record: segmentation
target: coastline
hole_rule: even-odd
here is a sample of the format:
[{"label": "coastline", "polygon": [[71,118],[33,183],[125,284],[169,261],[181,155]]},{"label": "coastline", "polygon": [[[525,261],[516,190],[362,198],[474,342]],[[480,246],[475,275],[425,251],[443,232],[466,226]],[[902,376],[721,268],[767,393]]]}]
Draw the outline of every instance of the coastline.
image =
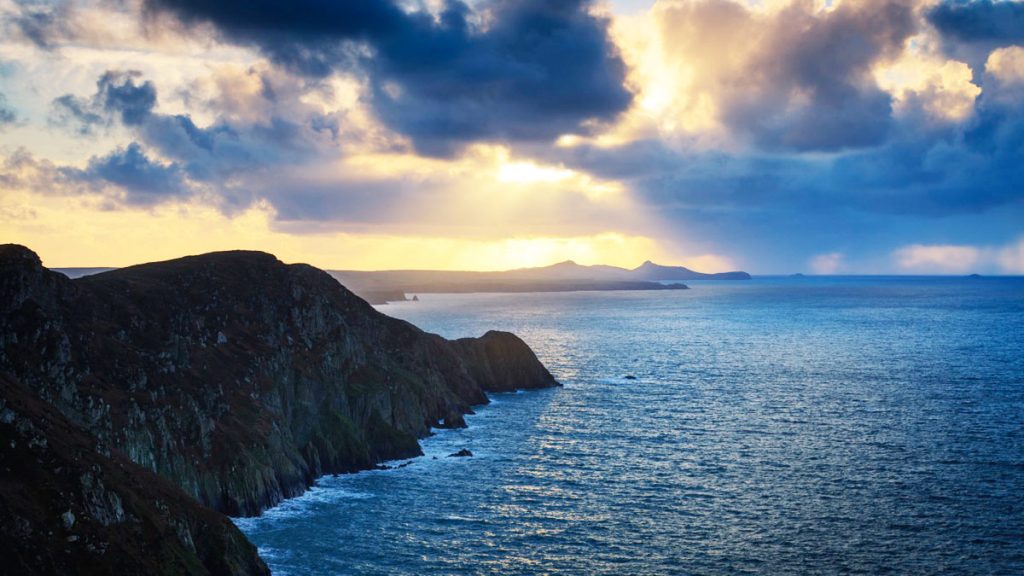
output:
[{"label": "coastline", "polygon": [[[416,576],[467,573],[535,574],[626,573],[720,573],[725,565],[754,574],[796,575],[816,570],[824,553],[837,560],[837,572],[858,567],[871,574],[892,565],[901,573],[926,573],[937,564],[963,574],[1003,573],[1020,561],[1004,526],[1020,527],[1019,519],[1004,513],[1017,503],[998,478],[1022,485],[1012,446],[993,441],[1017,434],[1020,387],[1007,377],[1020,367],[1018,332],[999,334],[1021,324],[1021,282],[922,282],[856,281],[840,284],[811,278],[800,291],[787,279],[707,286],[699,299],[664,299],[652,294],[570,294],[521,296],[435,296],[396,307],[395,314],[448,337],[477,332],[481,326],[498,325],[523,333],[562,378],[568,393],[497,396],[498,405],[468,420],[469,430],[426,440],[425,451],[454,452],[462,441],[483,458],[434,463],[420,460],[400,474],[370,473],[320,481],[325,488],[297,509],[301,514],[258,521],[250,539],[264,550],[276,573],[390,574]],[[980,326],[991,335],[969,364],[955,353]],[[949,450],[979,455],[951,463]],[[921,459],[909,473],[904,463],[908,454]],[[908,332],[908,320],[926,323]],[[852,540],[871,545],[851,548]]]},{"label": "coastline", "polygon": [[[425,475],[442,482],[456,473],[457,467],[473,467],[482,468],[481,464],[509,456],[480,446],[509,431],[491,427],[492,421],[508,415],[506,411],[517,407],[509,400],[513,398],[532,399],[558,393],[562,387],[487,393],[489,403],[473,406],[473,413],[466,415],[466,428],[434,428],[430,436],[420,439],[422,455],[410,458],[390,460],[380,463],[391,467],[369,469],[340,474],[328,474],[318,477],[303,494],[286,499],[262,511],[259,516],[233,517],[228,518],[257,549],[258,553],[275,575],[299,573],[286,569],[296,553],[293,548],[273,545],[260,536],[271,535],[282,527],[294,522],[308,522],[322,506],[330,510],[320,510],[320,514],[335,512],[347,506],[372,507],[379,498],[386,498],[392,493],[383,489],[371,490],[361,484],[383,481],[388,485],[392,482],[413,482],[413,475]],[[473,522],[472,518],[449,514],[439,517],[444,522]],[[469,448],[473,453],[472,457],[458,458],[449,455],[463,448]]]},{"label": "coastline", "polygon": [[[409,472],[412,467],[435,462],[440,464],[463,465],[471,462],[475,458],[488,457],[490,453],[474,451],[474,455],[469,458],[450,457],[451,453],[463,447],[470,447],[474,438],[467,438],[468,442],[458,443],[453,440],[468,434],[473,435],[489,428],[480,425],[479,420],[489,412],[503,404],[501,397],[535,393],[558,389],[556,388],[487,393],[489,402],[472,406],[474,413],[465,415],[466,428],[432,428],[429,435],[418,440],[423,454],[417,456],[382,461],[375,467],[343,473],[324,474],[316,478],[304,493],[285,499],[270,507],[263,509],[258,516],[227,516],[230,520],[244,532],[260,522],[299,515],[305,511],[309,504],[331,500],[318,494],[325,490],[346,491],[342,484],[360,476]],[[363,499],[371,496],[365,493],[349,492],[344,499]]]}]

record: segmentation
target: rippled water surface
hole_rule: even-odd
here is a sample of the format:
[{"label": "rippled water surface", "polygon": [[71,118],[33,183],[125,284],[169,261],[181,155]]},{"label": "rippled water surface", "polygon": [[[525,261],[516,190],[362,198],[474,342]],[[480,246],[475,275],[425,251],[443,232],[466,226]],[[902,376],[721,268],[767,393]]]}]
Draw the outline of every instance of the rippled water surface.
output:
[{"label": "rippled water surface", "polygon": [[[728,283],[694,282],[690,291],[496,295],[420,295],[421,301],[383,306],[381,310],[448,337],[476,336],[493,327],[521,334],[565,386],[559,389],[498,396],[468,421],[469,429],[442,432],[424,442],[425,455],[404,468],[322,479],[310,492],[254,519],[237,520],[277,574],[1003,574],[1024,575],[1024,279],[790,278]],[[445,457],[464,446],[476,455],[472,458]]]}]

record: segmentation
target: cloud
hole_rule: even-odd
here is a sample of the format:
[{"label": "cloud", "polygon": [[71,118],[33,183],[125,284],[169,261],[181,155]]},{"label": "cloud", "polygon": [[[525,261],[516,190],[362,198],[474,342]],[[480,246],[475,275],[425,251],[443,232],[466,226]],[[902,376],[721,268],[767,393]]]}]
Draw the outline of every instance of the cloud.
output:
[{"label": "cloud", "polygon": [[[849,0],[834,3],[667,0],[637,22],[630,39],[619,33],[625,20],[601,16],[603,4],[517,0],[337,2],[248,3],[187,0],[81,0],[14,4],[9,0],[1,10],[4,89],[19,120],[3,134],[32,153],[0,181],[36,182],[41,193],[22,203],[97,202],[113,213],[168,211],[186,204],[222,212],[221,224],[260,205],[275,227],[308,237],[337,231],[468,238],[588,236],[609,232],[656,238],[680,249],[665,260],[678,262],[684,254],[728,254],[739,267],[761,272],[798,271],[826,251],[844,255],[835,269],[845,273],[896,269],[894,246],[975,246],[985,253],[980,265],[994,269],[1005,239],[1020,236],[1024,213],[1022,146],[1024,139],[1024,49],[996,33],[981,41],[943,32],[926,18],[933,1]],[[35,28],[12,17],[38,11]],[[67,130],[44,130],[48,104],[51,123]],[[154,178],[153,190],[142,190],[143,174]]]},{"label": "cloud", "polygon": [[945,36],[960,42],[992,42],[1005,45],[1024,41],[1024,2],[1017,0],[970,0],[946,0],[936,4],[926,11],[927,20]]},{"label": "cloud", "polygon": [[370,40],[393,34],[402,34],[404,27],[419,25],[395,3],[387,0],[377,2],[298,0],[287,5],[271,2],[253,3],[242,0],[229,0],[212,3],[201,0],[147,0],[145,4],[151,18],[165,12],[174,15],[187,25],[214,24],[229,40],[258,46],[277,61],[311,75],[325,76],[333,70],[337,60],[348,55],[346,42]]},{"label": "cloud", "polygon": [[[527,157],[512,157],[505,147],[476,145],[456,159],[422,158],[359,131],[356,113],[330,111],[335,95],[318,80],[304,80],[276,69],[258,67],[227,67],[191,83],[183,93],[192,114],[166,113],[156,83],[136,73],[108,71],[100,75],[94,94],[61,96],[53,105],[65,113],[67,127],[76,133],[103,128],[105,135],[130,138],[130,144],[92,161],[84,173],[65,170],[79,184],[95,184],[86,194],[103,187],[121,187],[121,194],[107,193],[115,204],[174,202],[185,196],[213,203],[230,214],[266,200],[280,222],[288,222],[294,232],[330,229],[381,229],[480,237],[501,233],[543,235],[557,233],[587,235],[610,230],[644,234],[643,211],[630,206],[619,183]],[[143,195],[144,174],[152,176],[156,190]],[[487,190],[488,200],[481,203],[481,192]]]},{"label": "cloud", "polygon": [[945,58],[926,49],[921,50],[910,48],[901,57],[887,65],[875,69],[874,73],[879,86],[894,96],[894,112],[902,121],[916,124],[915,128],[927,131],[939,125],[940,129],[951,123],[961,123],[970,119],[974,112],[977,98],[982,92],[980,85],[974,83],[972,70],[966,63]]},{"label": "cloud", "polygon": [[[990,243],[1019,232],[1024,212],[1024,163],[1020,162],[1024,132],[1024,94],[1018,46],[993,51],[986,73],[974,74],[965,63],[945,54],[913,4],[880,2],[844,2],[834,9],[814,10],[802,4],[785,3],[773,9],[754,9],[724,0],[684,1],[660,4],[650,20],[661,27],[648,46],[626,51],[634,64],[641,58],[653,76],[640,75],[636,116],[652,115],[646,130],[616,133],[617,139],[566,139],[555,151],[537,151],[574,169],[603,178],[616,178],[654,213],[692,236],[714,240],[709,250],[746,255],[745,261],[783,263],[787,268],[814,257],[822,246],[835,247],[860,267],[868,250],[888,255],[893,246],[922,240]],[[709,111],[719,124],[710,128],[698,121],[688,128],[682,119]],[[850,108],[835,94],[866,96]],[[871,24],[888,11],[895,15],[888,23]],[[667,94],[673,98],[647,107],[653,97]],[[798,230],[800,234],[779,234],[779,230]],[[849,132],[835,124],[849,121]],[[956,229],[951,238],[938,233]],[[850,238],[865,239],[854,247]]]},{"label": "cloud", "polygon": [[[583,145],[553,151],[554,157],[570,167],[600,177],[618,179],[658,211],[684,219],[686,211],[714,212],[718,218],[758,213],[761,221],[787,222],[804,220],[801,229],[815,230],[843,213],[937,217],[981,212],[1019,203],[1024,198],[1016,182],[1024,177],[1024,165],[1014,159],[1019,153],[1018,138],[1024,136],[1019,110],[985,99],[977,118],[964,127],[940,132],[910,126],[883,145],[828,157],[703,150],[698,146],[672,146],[660,140],[646,140],[610,147]],[[741,227],[747,224],[735,221],[730,224]]]},{"label": "cloud", "polygon": [[995,49],[1010,45],[1024,43],[1024,3],[1019,0],[942,0],[924,11],[926,19],[938,32],[942,39],[944,48],[948,54],[968,63],[977,75],[982,71],[987,55]]},{"label": "cloud", "polygon": [[120,148],[107,155],[90,159],[87,168],[82,171],[67,170],[66,173],[73,178],[96,185],[100,181],[118,186],[125,193],[122,200],[128,204],[139,205],[153,205],[174,197],[186,196],[191,192],[185,183],[181,168],[174,163],[163,164],[150,159],[137,143],[131,143],[125,148]]},{"label": "cloud", "polygon": [[17,120],[17,115],[13,109],[7,104],[6,96],[2,93],[0,93],[0,130],[7,126],[14,124]]},{"label": "cloud", "polygon": [[833,252],[816,255],[809,261],[809,265],[812,271],[817,274],[822,274],[826,275],[835,274],[843,269],[844,265],[845,255],[839,252]]},{"label": "cloud", "polygon": [[[201,127],[188,114],[166,114],[157,110],[158,98],[156,86],[138,72],[112,70],[102,74],[97,81],[95,93],[88,97],[66,94],[54,100],[51,123],[67,126],[82,135],[90,134],[99,126],[124,128],[138,141],[99,160],[93,159],[84,177],[97,177],[124,188],[130,203],[136,197],[155,202],[183,191],[190,186],[202,185],[229,210],[243,208],[259,197],[273,178],[267,178],[268,171],[281,166],[296,166],[324,160],[337,154],[338,122],[332,115],[317,112],[314,107],[302,104],[297,94],[276,93],[274,87],[279,80],[253,71],[258,78],[258,95],[244,96],[251,84],[228,82],[215,88],[216,93],[207,97],[207,102],[218,116],[212,123]],[[152,194],[141,194],[145,175],[154,177]],[[167,164],[153,163],[143,148],[165,159]],[[224,91],[232,92],[228,107],[224,101]],[[193,100],[204,99],[198,87]],[[222,73],[237,76],[233,71]]]},{"label": "cloud", "polygon": [[79,135],[89,135],[93,133],[96,126],[104,124],[105,120],[101,113],[93,110],[91,103],[86,100],[70,94],[65,94],[53,100],[51,105],[52,111],[49,121],[53,125],[73,128]]},{"label": "cloud", "polygon": [[403,10],[393,1],[367,2],[352,0],[326,3],[313,0],[300,0],[286,4],[238,1],[202,2],[195,0],[148,0],[150,15],[172,14],[190,26],[213,24],[228,41],[256,46],[277,63],[309,76],[323,77],[340,70],[366,73],[372,94],[371,105],[384,125],[410,138],[419,153],[448,157],[469,143],[480,141],[550,141],[567,132],[590,132],[596,123],[613,121],[630,104],[632,95],[624,85],[626,69],[607,33],[608,21],[594,15],[587,0],[493,0],[476,3],[473,8],[457,0],[445,1],[436,13]]},{"label": "cloud", "polygon": [[44,159],[38,159],[24,149],[20,148],[2,158],[0,165],[0,191],[7,192],[14,190],[21,189],[36,191],[58,195],[80,193],[80,190],[69,190],[69,183],[60,170],[54,163]]},{"label": "cloud", "polygon": [[1024,274],[1024,236],[1014,241],[1000,245],[962,245],[916,244],[905,246],[894,251],[891,256],[898,269],[905,272],[928,273],[961,274],[990,270],[1008,274]]},{"label": "cloud", "polygon": [[980,249],[970,246],[946,245],[927,245],[915,244],[898,249],[893,254],[897,266],[904,271],[915,271],[953,273],[964,273],[974,270],[982,260],[983,254]]},{"label": "cloud", "polygon": [[491,237],[503,235],[585,235],[613,231],[634,235],[650,235],[646,209],[635,205],[614,180],[597,179],[558,166],[515,158],[503,147],[479,145],[457,160],[425,159],[409,154],[356,154],[330,166],[296,170],[281,170],[264,195],[278,211],[279,220],[292,222],[296,231],[344,227],[350,230],[386,229],[393,232],[475,237]]},{"label": "cloud", "polygon": [[163,163],[150,158],[136,142],[101,156],[94,156],[89,159],[85,168],[56,164],[48,160],[35,157],[22,148],[0,159],[0,189],[4,194],[27,193],[41,197],[60,198],[88,198],[99,201],[106,210],[116,206],[153,206],[167,201],[185,198],[195,193],[195,189],[186,179],[180,167],[172,163]]},{"label": "cloud", "polygon": [[985,71],[998,86],[1002,93],[996,95],[1003,100],[1017,100],[1023,95],[1024,81],[1024,47],[1012,46],[995,50],[989,54],[985,66]]},{"label": "cloud", "polygon": [[1005,246],[999,250],[996,257],[999,265],[1005,273],[1016,274],[1024,274],[1024,237],[1022,237],[1015,242]]},{"label": "cloud", "polygon": [[50,119],[52,124],[63,126],[73,126],[79,134],[85,135],[93,133],[95,127],[106,124],[115,119],[128,126],[140,125],[149,118],[157,102],[156,88],[151,81],[136,83],[143,73],[135,70],[124,71],[111,70],[104,73],[96,82],[97,92],[88,99],[69,94],[63,95],[53,100],[52,105],[53,113]]},{"label": "cloud", "polygon": [[657,55],[664,65],[651,69],[649,82],[656,87],[661,80],[656,76],[674,73],[689,80],[674,88],[671,98],[677,101],[668,111],[679,117],[709,113],[733,135],[745,136],[749,142],[764,150],[833,151],[871,146],[884,142],[892,125],[892,97],[878,86],[871,72],[875,65],[897,56],[916,27],[913,4],[906,0],[872,0],[839,3],[829,10],[817,10],[811,2],[792,2],[775,11],[762,11],[732,0],[690,0],[658,4],[653,14],[659,36]]},{"label": "cloud", "polygon": [[14,12],[8,16],[16,34],[40,48],[50,50],[58,39],[67,39],[75,36],[74,26],[76,21],[72,11],[72,3],[60,1],[54,2],[41,2],[29,0],[16,0],[13,4]]},{"label": "cloud", "polygon": [[122,123],[129,126],[140,124],[147,119],[156,104],[157,95],[155,86],[149,80],[136,85],[136,81],[142,74],[137,71],[107,71],[97,82],[97,93],[94,97],[94,102],[98,103],[105,111],[118,115]]}]

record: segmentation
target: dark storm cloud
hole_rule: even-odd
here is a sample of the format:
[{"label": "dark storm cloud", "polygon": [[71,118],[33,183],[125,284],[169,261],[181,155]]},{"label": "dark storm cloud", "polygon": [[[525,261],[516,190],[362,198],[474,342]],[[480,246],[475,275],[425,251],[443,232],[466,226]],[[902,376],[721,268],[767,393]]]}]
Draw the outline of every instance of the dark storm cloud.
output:
[{"label": "dark storm cloud", "polygon": [[97,93],[94,97],[94,101],[108,112],[119,115],[121,122],[126,125],[137,125],[142,123],[151,113],[156,103],[156,90],[151,81],[136,83],[137,79],[141,78],[141,73],[137,71],[108,71],[100,77],[97,83]]},{"label": "dark storm cloud", "polygon": [[72,127],[81,134],[91,134],[96,127],[108,124],[115,119],[128,126],[138,125],[150,117],[157,100],[156,88],[148,81],[137,83],[141,77],[141,73],[137,71],[107,71],[97,80],[97,92],[90,98],[84,98],[69,94],[58,97],[52,103],[51,124]]},{"label": "dark storm cloud", "polygon": [[925,12],[926,19],[939,31],[945,52],[953,58],[968,63],[972,69],[976,82],[983,75],[988,55],[995,49],[1010,45],[1024,43],[1024,2],[1010,0],[994,2],[990,0],[971,1],[948,1],[939,3]]},{"label": "dark storm cloud", "polygon": [[230,40],[258,46],[276,61],[309,75],[327,75],[346,58],[345,41],[363,41],[401,33],[408,17],[390,0],[369,1],[355,0],[298,0],[290,2],[231,0],[212,2],[201,0],[145,0],[150,13],[170,12],[189,25],[210,22],[219,28]]},{"label": "dark storm cloud", "polygon": [[191,192],[183,179],[181,169],[174,163],[160,163],[149,158],[139,144],[133,142],[124,148],[120,148],[105,156],[91,158],[86,169],[79,171],[67,171],[67,175],[79,181],[95,185],[105,183],[113,184],[124,191],[124,202],[133,205],[153,205],[172,197],[188,196]]},{"label": "dark storm cloud", "polygon": [[962,42],[993,42],[1005,45],[1024,41],[1024,2],[1011,0],[996,1],[990,0],[977,0],[967,1],[959,0],[941,2],[928,10],[926,14],[928,21],[946,37]]},{"label": "dark storm cloud", "polygon": [[957,214],[978,213],[1024,202],[1024,190],[1017,184],[1024,180],[1024,165],[1019,160],[1024,152],[1024,116],[1007,108],[984,110],[968,128],[939,138],[896,129],[892,140],[881,146],[825,158],[792,155],[736,154],[688,149],[673,150],[656,141],[637,142],[618,148],[580,147],[560,152],[559,160],[571,167],[587,171],[595,176],[623,181],[659,212],[701,210],[723,213],[759,212],[765,214],[781,211],[805,214],[812,227],[817,213],[839,210],[866,214],[942,218]]},{"label": "dark storm cloud", "polygon": [[357,68],[368,74],[374,96],[371,104],[385,125],[410,137],[419,151],[434,155],[449,155],[466,143],[480,140],[549,141],[566,132],[588,132],[588,121],[610,121],[629,106],[633,95],[624,87],[626,69],[607,33],[607,22],[590,14],[588,0],[494,0],[478,4],[477,11],[458,1],[449,0],[437,16],[424,12],[405,12],[392,2],[298,0],[288,3],[231,1],[149,0],[148,5],[153,12],[170,12],[188,24],[212,22],[228,40],[257,46],[275,61],[303,74],[322,77],[337,69]]},{"label": "dark storm cloud", "polygon": [[[613,53],[604,24],[586,13],[586,3],[531,0],[494,4],[493,22],[484,34],[472,34],[459,4],[450,5],[439,29],[422,23],[418,28],[434,31],[430,36],[420,32],[401,37],[386,38],[378,43],[379,56],[371,62],[375,108],[387,125],[411,137],[426,153],[445,154],[457,143],[490,138],[517,141],[546,141],[565,133],[586,131],[580,124],[589,119],[610,120],[629,105],[632,98],[623,86],[625,67]],[[399,88],[393,93],[387,89],[391,83]]]}]

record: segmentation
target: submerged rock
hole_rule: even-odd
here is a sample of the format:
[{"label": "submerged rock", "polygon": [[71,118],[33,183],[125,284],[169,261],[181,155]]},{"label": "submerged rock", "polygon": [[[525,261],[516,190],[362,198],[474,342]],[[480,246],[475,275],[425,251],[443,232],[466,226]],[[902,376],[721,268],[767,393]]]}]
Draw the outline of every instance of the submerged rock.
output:
[{"label": "submerged rock", "polygon": [[464,448],[457,452],[450,454],[449,457],[472,457],[473,453],[469,450]]}]

